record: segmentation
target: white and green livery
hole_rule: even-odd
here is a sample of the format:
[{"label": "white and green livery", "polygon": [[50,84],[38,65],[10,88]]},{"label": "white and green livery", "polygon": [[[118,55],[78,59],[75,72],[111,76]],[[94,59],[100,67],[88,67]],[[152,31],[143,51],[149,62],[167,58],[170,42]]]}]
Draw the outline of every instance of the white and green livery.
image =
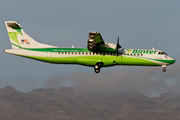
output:
[{"label": "white and green livery", "polygon": [[89,38],[87,42],[87,48],[61,48],[54,46],[39,43],[26,34],[19,23],[15,21],[6,21],[5,24],[7,28],[8,33],[12,47],[12,49],[5,49],[5,52],[8,53],[37,60],[49,63],[62,64],[76,64],[94,67],[95,72],[99,74],[101,66],[102,67],[106,67],[118,65],[122,65],[145,66],[162,66],[165,73],[166,69],[166,65],[174,64],[175,60],[174,59],[170,57],[164,52],[160,50],[150,49],[121,49],[121,47],[119,44],[119,37],[117,43],[118,44],[106,43],[104,42],[99,32],[90,32],[89,34]]}]

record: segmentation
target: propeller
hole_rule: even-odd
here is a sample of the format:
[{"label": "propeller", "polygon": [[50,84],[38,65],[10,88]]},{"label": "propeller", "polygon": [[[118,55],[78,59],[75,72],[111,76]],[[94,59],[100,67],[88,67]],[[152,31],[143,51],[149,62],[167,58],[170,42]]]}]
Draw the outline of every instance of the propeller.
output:
[{"label": "propeller", "polygon": [[120,46],[119,41],[119,35],[117,41],[116,49],[117,57],[118,55],[118,49],[122,47]]}]

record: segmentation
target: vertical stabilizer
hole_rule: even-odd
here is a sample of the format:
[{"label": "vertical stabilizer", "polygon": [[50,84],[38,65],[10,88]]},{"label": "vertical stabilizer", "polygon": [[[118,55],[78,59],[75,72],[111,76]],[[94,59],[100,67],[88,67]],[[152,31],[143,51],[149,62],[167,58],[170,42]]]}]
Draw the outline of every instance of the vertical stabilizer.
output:
[{"label": "vertical stabilizer", "polygon": [[42,44],[36,41],[26,34],[19,23],[15,21],[5,21],[5,23],[9,37],[11,44],[13,49],[28,48],[43,48],[56,47],[54,46],[44,44]]}]

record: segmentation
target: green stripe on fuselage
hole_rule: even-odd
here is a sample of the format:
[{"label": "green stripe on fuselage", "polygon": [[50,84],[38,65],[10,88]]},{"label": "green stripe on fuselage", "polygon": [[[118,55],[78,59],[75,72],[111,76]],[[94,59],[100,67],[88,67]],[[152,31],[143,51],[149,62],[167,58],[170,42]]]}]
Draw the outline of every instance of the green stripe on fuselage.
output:
[{"label": "green stripe on fuselage", "polygon": [[145,57],[141,57],[141,58],[151,60],[161,62],[169,64],[171,64],[175,62],[175,60],[166,60],[154,59]]},{"label": "green stripe on fuselage", "polygon": [[150,60],[142,58],[143,57],[137,56],[133,56],[135,57],[129,56],[122,56],[122,60],[121,64],[124,65],[133,65],[148,66],[159,66],[159,64]]}]

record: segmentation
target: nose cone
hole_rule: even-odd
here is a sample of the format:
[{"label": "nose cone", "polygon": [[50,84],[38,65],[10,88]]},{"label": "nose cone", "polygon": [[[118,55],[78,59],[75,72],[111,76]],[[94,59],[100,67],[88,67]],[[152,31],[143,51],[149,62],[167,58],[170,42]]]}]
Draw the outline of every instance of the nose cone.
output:
[{"label": "nose cone", "polygon": [[175,59],[171,58],[170,56],[169,59],[169,64],[173,64],[175,61]]},{"label": "nose cone", "polygon": [[175,63],[175,59],[173,59],[171,64]]}]

